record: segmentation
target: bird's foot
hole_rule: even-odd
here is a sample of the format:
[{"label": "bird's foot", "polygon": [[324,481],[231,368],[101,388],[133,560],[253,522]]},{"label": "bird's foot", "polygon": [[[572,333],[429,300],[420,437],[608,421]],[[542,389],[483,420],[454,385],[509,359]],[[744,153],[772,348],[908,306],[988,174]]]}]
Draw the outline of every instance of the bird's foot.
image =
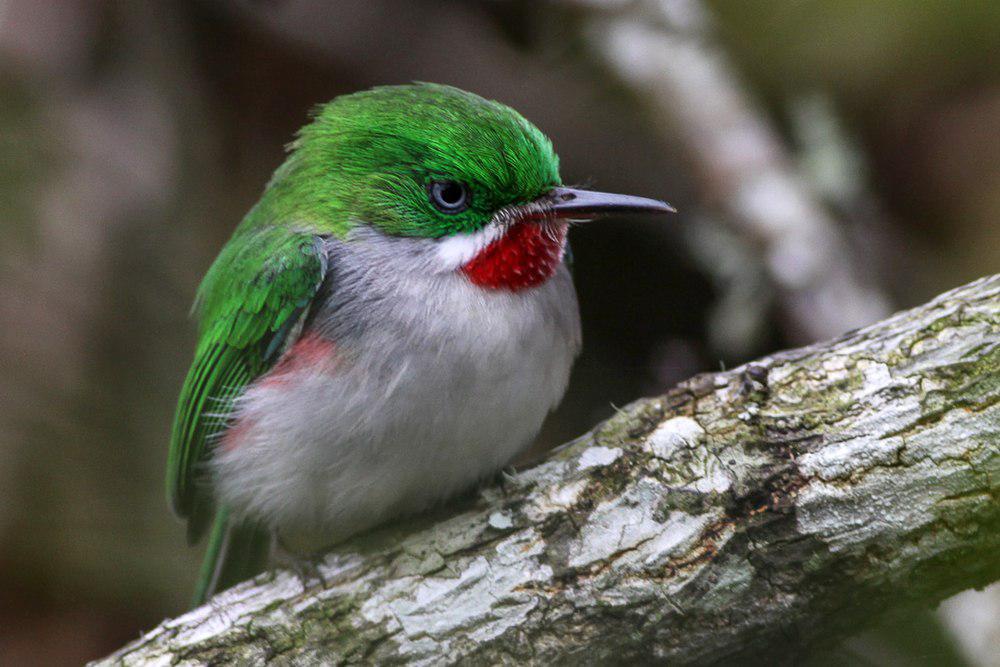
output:
[{"label": "bird's foot", "polygon": [[499,470],[498,470],[495,476],[495,482],[504,498],[508,497],[509,485],[510,481],[516,476],[516,469],[512,466],[508,466]]},{"label": "bird's foot", "polygon": [[273,560],[277,566],[292,571],[297,576],[304,591],[309,589],[318,584],[323,588],[327,588],[327,583],[322,573],[321,566],[325,556],[322,552],[303,553],[290,549],[285,545],[280,536],[276,536]]}]

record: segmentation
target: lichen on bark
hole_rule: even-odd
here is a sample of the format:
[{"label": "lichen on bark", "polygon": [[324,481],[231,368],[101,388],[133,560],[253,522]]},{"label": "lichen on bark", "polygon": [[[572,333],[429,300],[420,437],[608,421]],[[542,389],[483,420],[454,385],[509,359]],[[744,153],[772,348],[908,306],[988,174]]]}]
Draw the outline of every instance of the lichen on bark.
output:
[{"label": "lichen on bark", "polygon": [[1000,276],[993,275],[942,296],[928,304],[827,343],[773,355],[730,371],[697,376],[659,397],[637,401],[534,467],[427,516],[401,522],[340,546],[322,564],[323,581],[308,586],[288,571],[267,575],[214,597],[209,604],[163,624],[105,660],[110,664],[197,664],[209,661],[450,664],[666,661],[672,664],[701,664],[737,658],[792,660],[810,649],[840,640],[894,604],[930,604],[957,591],[1000,579]]}]

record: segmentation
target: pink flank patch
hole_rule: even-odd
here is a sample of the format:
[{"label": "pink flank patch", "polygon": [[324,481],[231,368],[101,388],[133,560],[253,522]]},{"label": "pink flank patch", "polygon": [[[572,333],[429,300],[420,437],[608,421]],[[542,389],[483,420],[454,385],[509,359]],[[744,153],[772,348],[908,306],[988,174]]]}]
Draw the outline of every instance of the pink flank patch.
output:
[{"label": "pink flank patch", "polygon": [[245,417],[240,419],[226,430],[223,436],[220,444],[223,451],[228,452],[233,451],[239,448],[241,443],[249,432],[253,422],[249,419]]},{"label": "pink flank patch", "polygon": [[260,382],[261,386],[282,385],[299,372],[322,370],[324,366],[330,366],[335,360],[335,353],[336,347],[334,343],[317,335],[306,335],[301,338],[289,349],[285,352],[268,374],[263,377]]},{"label": "pink flank patch", "polygon": [[[256,386],[263,388],[280,387],[292,380],[293,376],[302,371],[322,371],[331,366],[336,359],[335,344],[316,335],[308,335],[300,339],[288,350],[282,356],[273,368],[257,382]],[[227,429],[220,443],[223,451],[232,451],[238,449],[253,427],[253,420],[243,416]]]},{"label": "pink flank patch", "polygon": [[565,224],[547,228],[538,222],[526,221],[514,224],[503,237],[492,243],[461,268],[474,284],[487,288],[515,291],[539,285],[552,277],[561,262],[567,229]]}]

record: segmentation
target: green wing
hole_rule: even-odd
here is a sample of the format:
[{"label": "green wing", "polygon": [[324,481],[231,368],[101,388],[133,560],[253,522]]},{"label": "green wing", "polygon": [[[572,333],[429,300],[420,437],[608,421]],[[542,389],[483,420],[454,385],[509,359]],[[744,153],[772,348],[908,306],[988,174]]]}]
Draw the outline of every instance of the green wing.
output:
[{"label": "green wing", "polygon": [[197,542],[211,521],[215,506],[206,463],[212,447],[227,427],[233,401],[247,385],[271,367],[316,294],[327,269],[319,238],[310,234],[294,234],[283,228],[268,228],[236,233],[208,272],[198,292],[197,309],[200,315],[200,337],[193,363],[182,389],[175,416],[168,460],[167,493],[175,513],[188,520],[188,540]]}]

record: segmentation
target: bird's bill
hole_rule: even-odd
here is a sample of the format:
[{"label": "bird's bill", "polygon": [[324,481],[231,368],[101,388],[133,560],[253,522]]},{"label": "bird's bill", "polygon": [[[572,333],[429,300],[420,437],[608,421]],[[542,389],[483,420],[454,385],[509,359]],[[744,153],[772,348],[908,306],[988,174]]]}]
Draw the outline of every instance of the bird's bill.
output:
[{"label": "bird's bill", "polygon": [[675,213],[676,209],[664,201],[642,197],[562,187],[556,187],[538,200],[539,204],[559,218],[590,218],[617,213],[630,214],[652,214]]}]

